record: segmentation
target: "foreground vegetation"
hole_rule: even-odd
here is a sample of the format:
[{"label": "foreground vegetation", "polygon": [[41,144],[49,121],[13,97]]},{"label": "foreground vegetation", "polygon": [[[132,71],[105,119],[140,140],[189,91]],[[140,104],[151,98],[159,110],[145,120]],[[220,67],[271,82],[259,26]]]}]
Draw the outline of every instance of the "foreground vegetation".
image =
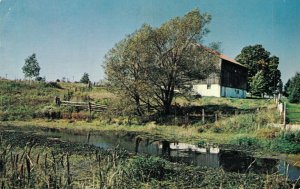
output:
[{"label": "foreground vegetation", "polygon": [[87,145],[82,145],[75,143],[63,142],[49,138],[42,137],[38,135],[27,133],[2,131],[0,145],[0,174],[1,188],[83,188],[87,187],[92,188],[287,188],[296,187],[295,183],[289,182],[283,177],[277,174],[267,175],[258,175],[250,171],[244,174],[234,173],[226,173],[221,169],[213,169],[187,166],[182,164],[172,163],[157,157],[148,157],[130,154],[124,150],[118,149],[105,150]]},{"label": "foreground vegetation", "polygon": [[[275,152],[288,154],[296,165],[300,165],[300,132],[295,132],[284,133],[278,128],[271,127],[271,123],[280,123],[280,117],[272,100],[262,99],[197,98],[187,96],[177,95],[171,115],[163,117],[151,114],[141,117],[128,114],[131,110],[130,105],[126,105],[104,87],[96,86],[89,88],[83,84],[65,83],[28,82],[0,80],[0,128],[10,128],[18,130],[25,128],[35,130],[46,128],[53,128],[64,132],[81,133],[112,131],[123,133],[134,133],[142,137],[185,142],[196,144],[215,144],[223,148],[231,148],[236,150],[249,151],[264,155]],[[250,172],[245,174],[227,173],[220,169],[213,169],[174,164],[156,157],[135,156],[119,149],[115,150],[103,150],[89,146],[63,142],[51,139],[44,140],[37,136],[27,135],[23,132],[10,134],[1,132],[1,138],[0,171],[2,186],[6,188],[14,187],[31,188],[56,187],[72,187],[76,188],[102,186],[102,188],[109,188],[113,187],[124,188],[177,188],[189,187],[194,188],[247,188],[289,188],[293,186],[278,175],[257,175]],[[80,101],[89,101],[108,106],[107,111],[100,113],[93,113],[90,121],[88,111],[72,107],[59,107],[55,105],[54,100],[55,95],[63,100]],[[206,116],[204,122],[200,116],[204,108]],[[12,182],[18,177],[18,182]]]}]

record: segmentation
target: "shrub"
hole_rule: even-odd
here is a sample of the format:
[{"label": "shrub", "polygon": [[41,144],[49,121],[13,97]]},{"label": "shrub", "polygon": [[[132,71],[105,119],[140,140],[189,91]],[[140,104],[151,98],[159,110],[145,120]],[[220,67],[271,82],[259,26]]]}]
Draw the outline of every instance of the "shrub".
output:
[{"label": "shrub", "polygon": [[205,132],[205,128],[204,127],[200,127],[197,129],[198,133],[202,133]]},{"label": "shrub", "polygon": [[69,89],[66,94],[63,95],[63,100],[68,101],[70,101],[73,96],[74,96],[74,92],[73,91],[69,91]]},{"label": "shrub", "polygon": [[271,143],[270,149],[278,152],[285,153],[291,153],[293,154],[300,153],[300,144],[288,141],[284,139],[280,138],[279,139],[273,140]]},{"label": "shrub", "polygon": [[9,115],[5,112],[0,111],[0,121],[8,121],[9,117]]},{"label": "shrub", "polygon": [[134,177],[132,178],[141,181],[146,182],[150,181],[151,178],[157,179],[161,179],[164,177],[165,171],[165,167],[166,161],[158,157],[152,157],[154,156],[148,157],[144,157],[140,156],[131,160],[127,168],[128,174]]},{"label": "shrub", "polygon": [[200,140],[202,141],[199,141],[197,145],[198,145],[199,148],[202,148],[206,147],[207,144],[206,141]]},{"label": "shrub", "polygon": [[223,128],[222,128],[219,126],[214,126],[213,128],[212,126],[212,131],[215,133],[219,133],[223,132]]},{"label": "shrub", "polygon": [[281,137],[290,142],[299,143],[300,145],[300,131],[296,131],[294,132],[286,132],[285,134],[281,134]]},{"label": "shrub", "polygon": [[45,82],[44,85],[44,87],[56,88],[61,89],[63,88],[56,82]]},{"label": "shrub", "polygon": [[59,109],[59,108],[52,106],[46,106],[44,107],[40,110],[36,112],[36,117],[42,118],[55,119],[60,119],[61,117],[61,113]]},{"label": "shrub", "polygon": [[233,144],[236,144],[242,146],[253,146],[260,147],[260,143],[258,139],[253,137],[239,137],[234,139],[230,142]]}]

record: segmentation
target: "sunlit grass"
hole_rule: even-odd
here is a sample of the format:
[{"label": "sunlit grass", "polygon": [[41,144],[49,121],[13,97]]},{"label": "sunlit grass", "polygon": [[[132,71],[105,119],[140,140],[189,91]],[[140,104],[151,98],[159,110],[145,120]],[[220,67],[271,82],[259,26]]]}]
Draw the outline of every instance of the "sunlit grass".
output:
[{"label": "sunlit grass", "polygon": [[289,120],[290,123],[296,123],[300,124],[300,104],[297,104],[287,103],[287,116]]}]

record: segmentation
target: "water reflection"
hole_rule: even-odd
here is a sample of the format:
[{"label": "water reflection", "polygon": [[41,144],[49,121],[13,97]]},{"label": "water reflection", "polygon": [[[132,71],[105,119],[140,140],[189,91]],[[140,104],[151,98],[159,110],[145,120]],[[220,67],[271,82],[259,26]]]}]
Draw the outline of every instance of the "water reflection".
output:
[{"label": "water reflection", "polygon": [[183,162],[191,165],[204,166],[214,168],[222,167],[226,171],[231,171],[243,173],[247,172],[264,173],[271,174],[275,172],[278,172],[284,175],[287,173],[288,178],[295,180],[300,176],[300,168],[295,166],[288,165],[285,161],[281,160],[264,158],[256,158],[239,151],[231,151],[219,149],[218,147],[212,146],[199,147],[195,145],[184,143],[172,142],[164,140],[160,141],[156,140],[144,139],[140,137],[126,136],[119,137],[112,134],[102,135],[89,135],[87,141],[87,136],[67,134],[65,133],[47,133],[48,136],[52,136],[59,137],[63,140],[75,142],[88,142],[96,146],[104,148],[113,148],[118,146],[134,153],[141,153],[159,156],[162,156],[173,162]]},{"label": "water reflection", "polygon": [[222,151],[219,158],[220,160],[220,166],[226,171],[232,171],[244,173],[246,172],[265,173],[271,174],[277,171],[277,167],[276,166],[279,162],[279,160],[274,159],[260,158],[256,158],[249,156],[242,152],[238,151]]}]

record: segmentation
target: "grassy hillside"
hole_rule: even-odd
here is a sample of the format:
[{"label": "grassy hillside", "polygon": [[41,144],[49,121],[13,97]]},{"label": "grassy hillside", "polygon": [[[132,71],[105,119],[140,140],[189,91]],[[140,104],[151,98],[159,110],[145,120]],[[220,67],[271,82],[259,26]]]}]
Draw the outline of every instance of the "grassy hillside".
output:
[{"label": "grassy hillside", "polygon": [[47,118],[47,115],[50,111],[55,112],[59,112],[61,118],[66,117],[65,113],[72,114],[76,110],[68,109],[64,109],[55,107],[54,99],[57,95],[61,100],[82,101],[90,101],[100,103],[107,103],[108,99],[114,96],[101,87],[93,87],[92,89],[88,89],[84,84],[78,83],[61,83],[51,82],[47,83],[39,82],[31,82],[3,80],[0,80],[0,121],[25,120],[29,120],[35,118]]},{"label": "grassy hillside", "polygon": [[[104,87],[93,87],[89,89],[85,84],[77,83],[65,83],[61,82],[57,83],[53,82],[48,83],[38,82],[31,82],[3,80],[0,80],[0,120],[4,121],[21,120],[29,120],[35,118],[64,118],[85,119],[87,115],[85,111],[79,111],[79,109],[69,108],[61,108],[55,107],[54,99],[57,95],[62,100],[86,102],[89,101],[110,106],[118,101],[116,96],[109,92]],[[185,119],[185,114],[201,114],[204,108],[206,115],[213,115],[217,112],[219,117],[236,115],[237,114],[254,113],[259,109],[274,107],[269,100],[261,99],[241,99],[219,98],[208,98],[192,99],[181,96],[177,96],[174,101],[177,105],[177,112],[173,113],[177,120],[178,119],[177,123],[181,123],[180,119]],[[127,105],[122,105],[122,99],[119,106],[120,109],[126,109]],[[200,120],[192,120],[192,117],[190,123],[196,123]],[[177,124],[171,121],[167,124]],[[100,115],[94,114],[95,119]],[[125,122],[122,117],[122,122]],[[111,118],[111,116],[106,116]]]}]

